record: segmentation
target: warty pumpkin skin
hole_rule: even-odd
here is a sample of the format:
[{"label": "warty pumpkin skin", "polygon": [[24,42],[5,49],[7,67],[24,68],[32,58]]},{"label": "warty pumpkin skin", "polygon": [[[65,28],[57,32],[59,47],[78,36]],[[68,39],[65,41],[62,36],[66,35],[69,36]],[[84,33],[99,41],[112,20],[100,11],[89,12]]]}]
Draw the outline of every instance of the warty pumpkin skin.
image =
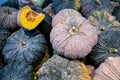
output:
[{"label": "warty pumpkin skin", "polygon": [[33,77],[34,77],[33,74],[33,70],[32,66],[31,66],[24,62],[16,61],[14,61],[8,64],[4,67],[2,67],[4,68],[0,70],[0,80],[34,80]]},{"label": "warty pumpkin skin", "polygon": [[74,16],[82,16],[80,13],[75,10],[71,9],[64,9],[62,10],[53,17],[52,22],[52,27],[56,26],[57,24],[62,23],[64,24],[66,22],[67,18]]},{"label": "warty pumpkin skin", "polygon": [[45,62],[39,70],[38,73],[38,80],[92,80],[90,74],[88,70],[84,64],[78,61],[69,61],[68,59],[60,57],[61,56],[55,55],[49,59],[47,60],[49,61]]},{"label": "warty pumpkin skin", "polygon": [[120,57],[108,57],[105,61],[104,63],[103,63],[96,69],[95,74],[93,78],[93,80],[119,80],[120,78],[120,66],[119,68],[120,62]]},{"label": "warty pumpkin skin", "polygon": [[80,5],[81,3],[81,12],[87,19],[93,12],[98,11],[106,11],[110,13],[112,13],[112,7],[110,1],[111,0],[81,0],[80,3],[81,1]]},{"label": "warty pumpkin skin", "polygon": [[18,10],[14,8],[6,7],[7,6],[3,7],[0,7],[0,25],[8,29],[8,30],[13,32],[14,31],[18,30],[19,28],[19,27],[17,23],[17,16]]},{"label": "warty pumpkin skin", "polygon": [[120,29],[120,24],[116,19],[116,18],[107,12],[105,11],[101,12],[103,11],[99,12],[101,11],[97,11],[95,12],[89,17],[88,18],[91,24],[96,27],[98,34],[99,34],[107,30],[116,29]]},{"label": "warty pumpkin skin", "polygon": [[116,17],[116,21],[117,19],[120,23],[120,5],[115,7],[114,7],[112,15]]},{"label": "warty pumpkin skin", "polygon": [[16,60],[24,61],[28,63],[33,65],[37,63],[38,59],[40,61],[44,56],[45,51],[46,47],[46,40],[45,40],[43,35],[38,31],[36,30],[30,31],[26,31],[22,29],[20,29],[20,30],[12,34],[7,40],[3,50],[2,53],[4,56],[6,62],[8,63],[13,61]]},{"label": "warty pumpkin skin", "polygon": [[91,51],[93,46],[97,43],[98,38],[96,29],[90,24],[88,20],[87,21],[84,17],[80,16],[82,17],[78,16],[74,16],[67,18],[65,22],[66,23],[60,23],[54,27],[53,28],[50,34],[50,40],[52,44],[53,48],[54,49],[61,55],[63,55],[69,58],[75,59],[76,58],[82,58],[88,55],[90,51]]},{"label": "warty pumpkin skin", "polygon": [[97,66],[101,63],[105,61],[106,58],[113,56],[120,56],[120,45],[119,47],[120,43],[119,45],[120,41],[120,38],[119,40],[120,35],[120,31],[116,30],[109,30],[107,31],[106,31],[102,33],[97,37],[99,37],[98,42],[93,48],[91,53],[87,56],[88,59],[90,64]]},{"label": "warty pumpkin skin", "polygon": [[45,15],[41,13],[38,13],[32,10],[29,6],[26,6],[22,8],[18,13],[17,21],[19,25],[20,26],[27,30],[32,30],[36,28],[43,19],[44,19]]},{"label": "warty pumpkin skin", "polygon": [[80,0],[52,0],[52,9],[55,14],[64,9],[71,9],[80,10]]}]

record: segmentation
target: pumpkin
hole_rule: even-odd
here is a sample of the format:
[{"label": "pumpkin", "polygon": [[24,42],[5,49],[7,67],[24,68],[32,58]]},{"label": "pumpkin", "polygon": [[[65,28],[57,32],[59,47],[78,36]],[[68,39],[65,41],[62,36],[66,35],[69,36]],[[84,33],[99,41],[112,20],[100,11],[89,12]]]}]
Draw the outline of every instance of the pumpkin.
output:
[{"label": "pumpkin", "polygon": [[17,23],[17,14],[18,10],[14,8],[6,7],[0,7],[0,25],[6,28],[10,31],[15,31],[19,29],[19,27]]},{"label": "pumpkin", "polygon": [[71,9],[80,10],[80,0],[52,0],[52,10],[53,10],[55,14],[59,12],[60,10],[67,9]]},{"label": "pumpkin", "polygon": [[98,42],[93,48],[91,53],[87,56],[88,58],[86,59],[88,59],[90,64],[97,66],[101,63],[105,61],[106,58],[113,56],[119,56],[120,54],[120,46],[119,45],[120,41],[119,36],[120,38],[120,31],[116,30],[109,30],[107,31],[106,31],[102,33],[97,37],[99,37]]},{"label": "pumpkin", "polygon": [[119,2],[120,4],[120,0],[110,0],[114,2]]},{"label": "pumpkin", "polygon": [[3,6],[7,6],[12,7],[18,9],[19,8],[18,1],[19,0],[1,0],[4,2],[0,5]]},{"label": "pumpkin", "polygon": [[79,1],[81,2],[81,12],[87,19],[93,12],[98,11],[109,11],[107,12],[112,13],[112,7],[110,1],[111,0],[83,0]]},{"label": "pumpkin", "polygon": [[34,77],[33,74],[33,70],[32,66],[31,66],[24,62],[16,61],[14,61],[8,64],[4,67],[2,67],[4,68],[0,70],[0,80],[34,80],[33,77]]},{"label": "pumpkin", "polygon": [[50,40],[52,44],[54,51],[55,49],[58,53],[59,54],[64,56],[68,58],[74,59],[78,58],[82,58],[88,55],[90,51],[91,51],[93,46],[97,43],[98,38],[96,29],[89,23],[89,21],[84,18],[85,17],[75,15],[71,17],[69,17],[63,22],[65,23],[60,23],[54,27],[53,28],[50,34]]},{"label": "pumpkin", "polygon": [[96,69],[95,74],[93,78],[93,80],[119,80],[120,78],[119,74],[120,76],[120,68],[119,70],[120,66],[119,68],[120,61],[120,57],[110,57],[106,59],[104,63],[103,63]]},{"label": "pumpkin", "polygon": [[75,10],[71,9],[64,9],[62,10],[53,17],[52,22],[52,27],[53,27],[60,23],[65,23],[65,20],[70,17],[73,16],[78,15],[76,16],[81,16],[81,14]]},{"label": "pumpkin", "polygon": [[11,33],[6,29],[2,27],[0,27],[0,53],[2,53],[2,51],[6,42],[7,38],[9,37]]},{"label": "pumpkin", "polygon": [[2,53],[4,56],[5,61],[8,63],[13,61],[16,60],[24,61],[28,63],[33,65],[33,66],[37,64],[37,62],[41,60],[44,56],[44,55],[46,48],[46,42],[43,35],[38,31],[36,30],[30,31],[26,31],[22,29],[20,29],[20,30],[12,34],[7,40],[3,50]]},{"label": "pumpkin", "polygon": [[88,18],[91,24],[96,27],[98,34],[99,34],[107,30],[114,29],[120,29],[120,23],[117,21],[116,21],[115,17],[110,14],[109,13],[105,11],[101,12],[99,11],[94,12],[89,18]]},{"label": "pumpkin", "polygon": [[116,17],[116,21],[117,19],[120,23],[120,6],[115,6],[117,7],[114,7],[112,15]]},{"label": "pumpkin", "polygon": [[70,61],[67,59],[61,57],[57,55],[55,55],[49,59],[47,60],[49,61],[45,62],[39,70],[38,73],[38,80],[92,80],[90,74],[88,70],[84,64],[78,61]]},{"label": "pumpkin", "polygon": [[31,30],[36,28],[40,22],[44,19],[45,15],[41,13],[38,13],[32,10],[30,7],[26,6],[24,7],[18,12],[18,16],[17,21],[19,25],[20,26],[26,29],[27,30]]}]

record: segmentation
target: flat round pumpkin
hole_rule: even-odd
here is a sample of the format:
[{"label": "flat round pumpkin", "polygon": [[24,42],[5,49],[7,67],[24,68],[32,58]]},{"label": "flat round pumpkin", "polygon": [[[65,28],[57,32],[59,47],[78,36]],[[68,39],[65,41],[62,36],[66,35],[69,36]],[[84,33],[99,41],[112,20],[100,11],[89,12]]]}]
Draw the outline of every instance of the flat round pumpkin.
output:
[{"label": "flat round pumpkin", "polygon": [[64,23],[60,23],[54,27],[53,28],[50,34],[50,40],[52,44],[53,48],[54,49],[61,55],[63,55],[69,58],[75,59],[76,58],[82,58],[86,56],[88,55],[86,54],[89,54],[92,49],[92,48],[97,42],[98,38],[96,29],[90,24],[88,20],[87,20],[83,17],[82,16],[78,16],[74,15],[74,16],[67,18]]},{"label": "flat round pumpkin", "polygon": [[82,16],[78,11],[71,9],[64,9],[62,10],[53,17],[52,22],[52,27],[56,26],[57,24],[62,23],[64,24],[66,22],[67,18],[74,16]]},{"label": "flat round pumpkin", "polygon": [[35,30],[28,32],[30,31],[26,31],[22,29],[20,29],[20,30],[12,34],[7,40],[2,53],[4,56],[4,58],[7,63],[16,60],[24,61],[30,64],[34,64],[38,62],[35,61],[41,60],[44,56],[45,51],[46,47],[46,39],[45,41],[44,37],[39,31]]},{"label": "flat round pumpkin", "polygon": [[105,11],[97,11],[95,12],[89,17],[88,18],[91,24],[96,27],[98,34],[99,34],[107,30],[116,29],[120,29],[120,24],[116,19],[116,18],[107,12]]},{"label": "flat round pumpkin", "polygon": [[80,10],[80,0],[52,0],[52,8],[55,14],[64,9],[71,9]]},{"label": "flat round pumpkin", "polygon": [[39,70],[38,73],[38,80],[92,80],[90,74],[88,70],[84,64],[78,61],[70,61],[67,59],[61,57],[57,55],[55,55],[49,59],[47,60],[49,61],[45,62]]},{"label": "flat round pumpkin", "polygon": [[97,64],[97,67],[100,63],[104,62],[106,58],[113,56],[120,56],[120,46],[119,45],[120,41],[119,36],[120,38],[120,31],[114,30],[108,30],[110,31],[106,31],[102,33],[97,37],[99,37],[98,42],[94,47],[92,50],[92,52],[88,55],[88,59],[91,64],[96,66]]},{"label": "flat round pumpkin", "polygon": [[103,63],[96,69],[95,74],[93,78],[93,80],[119,80],[120,78],[120,66],[119,68],[120,61],[120,57],[110,57],[106,59],[104,63]]},{"label": "flat round pumpkin", "polygon": [[14,61],[11,63],[7,64],[4,68],[0,70],[0,80],[35,80],[32,78],[34,78],[33,74],[33,70],[32,66],[31,66],[24,62]]}]

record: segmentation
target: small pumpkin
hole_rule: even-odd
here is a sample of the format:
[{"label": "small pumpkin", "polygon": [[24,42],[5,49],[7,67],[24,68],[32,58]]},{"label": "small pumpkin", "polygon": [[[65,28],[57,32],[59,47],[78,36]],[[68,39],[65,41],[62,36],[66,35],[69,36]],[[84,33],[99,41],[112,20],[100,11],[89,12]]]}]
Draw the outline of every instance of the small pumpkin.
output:
[{"label": "small pumpkin", "polygon": [[65,23],[65,20],[68,20],[66,19],[72,16],[77,16],[75,15],[79,16],[83,16],[77,11],[72,9],[64,9],[62,10],[53,17],[52,22],[52,27],[53,27],[60,23]]},{"label": "small pumpkin", "polygon": [[94,12],[89,18],[88,18],[91,24],[96,27],[98,34],[99,34],[107,30],[116,29],[120,29],[120,23],[117,21],[116,21],[115,17],[110,14],[109,13],[105,11],[101,12],[99,11]]},{"label": "small pumpkin", "polygon": [[5,44],[7,39],[10,35],[11,33],[6,29],[2,27],[0,27],[0,54],[1,54]]},{"label": "small pumpkin", "polygon": [[97,37],[99,37],[98,42],[93,48],[91,53],[89,54],[87,59],[88,59],[90,64],[97,66],[101,63],[105,61],[106,58],[113,56],[120,56],[120,46],[119,45],[120,41],[119,36],[120,38],[120,31],[116,30],[109,30],[107,31],[106,31],[102,33]]},{"label": "small pumpkin", "polygon": [[120,76],[120,68],[119,70],[120,66],[119,68],[120,61],[120,57],[110,57],[106,59],[104,63],[103,63],[96,69],[95,74],[93,78],[93,80],[119,80],[120,78],[119,74]]},{"label": "small pumpkin", "polygon": [[12,34],[7,40],[3,50],[2,53],[4,56],[5,61],[8,63],[13,61],[16,60],[24,61],[30,64],[34,65],[38,64],[36,63],[41,60],[44,56],[44,55],[46,48],[46,42],[43,35],[38,31],[36,30],[30,31],[26,31],[22,29],[20,29],[20,30]]},{"label": "small pumpkin", "polygon": [[60,10],[67,9],[71,9],[80,10],[80,0],[52,0],[52,8],[55,14],[59,12]]},{"label": "small pumpkin", "polygon": [[117,19],[120,23],[120,6],[115,6],[117,7],[114,7],[112,15],[116,17],[116,21]]},{"label": "small pumpkin", "polygon": [[80,1],[81,3],[81,12],[87,19],[93,12],[98,11],[106,11],[110,13],[112,13],[112,8],[110,0],[82,0]]},{"label": "small pumpkin", "polygon": [[84,64],[78,61],[70,61],[67,59],[61,57],[57,55],[55,55],[49,59],[47,60],[49,61],[45,62],[39,70],[38,73],[38,80],[92,80],[90,74],[88,70]]},{"label": "small pumpkin", "polygon": [[87,20],[83,17],[82,16],[78,16],[74,15],[75,16],[70,17],[65,20],[64,19],[64,23],[60,23],[54,27],[53,28],[50,34],[50,40],[52,44],[53,48],[54,49],[59,53],[57,54],[64,55],[66,57],[74,59],[77,58],[82,58],[88,55],[92,49],[92,48],[97,42],[98,38],[96,29],[90,24],[88,20]]},{"label": "small pumpkin", "polygon": [[17,21],[19,25],[20,26],[27,30],[31,30],[36,28],[40,22],[44,19],[45,15],[41,13],[38,13],[32,10],[30,7],[26,6],[24,7],[18,12],[18,16]]},{"label": "small pumpkin", "polygon": [[0,70],[0,80],[33,80],[34,76],[33,75],[33,70],[32,66],[31,66],[24,62],[16,61],[14,61],[8,64],[4,67],[2,67],[4,68]]},{"label": "small pumpkin", "polygon": [[17,23],[17,16],[18,10],[14,8],[11,8],[6,6],[4,7],[0,7],[0,25],[6,28],[11,31],[15,31],[19,29],[19,27]]}]

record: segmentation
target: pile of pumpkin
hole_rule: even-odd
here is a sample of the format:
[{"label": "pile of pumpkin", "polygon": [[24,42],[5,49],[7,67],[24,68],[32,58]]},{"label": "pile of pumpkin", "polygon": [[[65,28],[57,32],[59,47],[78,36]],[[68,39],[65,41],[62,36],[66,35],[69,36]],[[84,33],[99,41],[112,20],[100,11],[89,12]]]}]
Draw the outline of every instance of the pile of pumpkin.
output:
[{"label": "pile of pumpkin", "polygon": [[120,8],[120,3],[119,5],[120,0],[7,0],[0,5],[0,80],[120,80],[120,70],[119,66],[120,62]]}]

